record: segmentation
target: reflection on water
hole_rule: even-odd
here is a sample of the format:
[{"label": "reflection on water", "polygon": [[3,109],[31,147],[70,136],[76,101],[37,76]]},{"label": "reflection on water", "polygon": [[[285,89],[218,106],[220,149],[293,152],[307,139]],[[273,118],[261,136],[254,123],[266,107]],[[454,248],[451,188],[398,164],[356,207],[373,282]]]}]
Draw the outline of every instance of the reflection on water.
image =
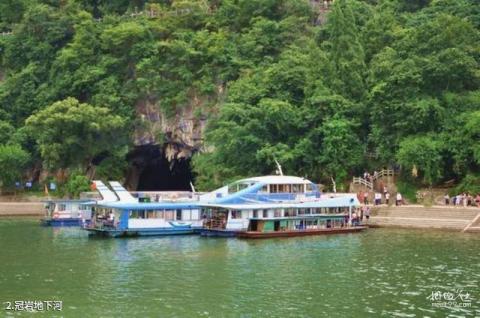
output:
[{"label": "reflection on water", "polygon": [[[456,317],[480,315],[480,256],[478,250],[480,236],[446,232],[430,232],[377,229],[358,234],[263,240],[209,239],[192,236],[128,239],[93,239],[77,228],[42,228],[34,220],[0,220],[0,301],[27,300],[62,300],[64,308],[62,315],[68,317],[100,316],[107,317],[128,317],[135,316],[158,317],[363,317],[375,316],[428,317],[447,316]],[[470,308],[437,308],[428,298],[434,291],[453,292],[457,290],[469,291],[473,298]]]}]

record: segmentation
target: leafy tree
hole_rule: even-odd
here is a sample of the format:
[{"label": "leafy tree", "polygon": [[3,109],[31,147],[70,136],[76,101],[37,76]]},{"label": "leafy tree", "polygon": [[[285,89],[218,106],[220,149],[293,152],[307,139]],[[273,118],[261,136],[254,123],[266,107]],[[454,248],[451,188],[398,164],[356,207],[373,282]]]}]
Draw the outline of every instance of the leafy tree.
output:
[{"label": "leafy tree", "polygon": [[84,175],[77,171],[73,173],[69,176],[68,180],[65,184],[65,189],[70,198],[78,198],[81,192],[91,191],[90,190],[90,180]]},{"label": "leafy tree", "polygon": [[363,149],[362,145],[355,133],[355,126],[353,122],[344,118],[332,118],[325,123],[322,127],[323,140],[320,155],[320,163],[323,168],[326,175],[332,177],[338,181],[344,182],[347,178],[359,164],[362,159]]},{"label": "leafy tree", "polygon": [[10,189],[14,188],[16,181],[20,181],[25,167],[26,167],[30,160],[30,155],[19,146],[17,145],[0,145],[0,167],[3,167],[0,170],[0,185],[3,190]]},{"label": "leafy tree", "polygon": [[327,26],[330,38],[326,44],[334,69],[334,77],[329,79],[332,88],[343,96],[351,98],[358,101],[362,99],[365,93],[365,78],[366,70],[364,50],[360,42],[358,35],[358,29],[355,23],[355,19],[349,1],[345,0],[337,0],[333,6],[333,10],[329,16]]},{"label": "leafy tree", "polygon": [[419,173],[423,175],[423,181],[427,184],[431,186],[434,182],[438,181],[441,176],[442,160],[441,154],[443,149],[442,143],[430,136],[414,136],[405,138],[400,144],[399,150],[397,156],[398,161],[408,172],[415,167]]},{"label": "leafy tree", "polygon": [[10,140],[15,131],[15,128],[9,123],[5,121],[1,121],[0,119],[0,145],[5,144]]},{"label": "leafy tree", "polygon": [[122,117],[111,114],[109,109],[78,102],[75,98],[68,98],[64,100],[54,103],[41,111],[29,117],[25,123],[35,138],[45,164],[49,169],[64,168],[79,165],[89,168],[95,157],[105,152],[113,151],[117,147],[126,145],[125,121]]}]

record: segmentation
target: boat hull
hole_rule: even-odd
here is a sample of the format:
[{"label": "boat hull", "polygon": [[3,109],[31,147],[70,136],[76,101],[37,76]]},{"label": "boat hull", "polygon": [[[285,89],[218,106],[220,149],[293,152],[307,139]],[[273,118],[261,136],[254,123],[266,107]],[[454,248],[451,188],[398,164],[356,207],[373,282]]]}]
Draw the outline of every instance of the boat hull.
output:
[{"label": "boat hull", "polygon": [[81,218],[60,218],[56,219],[52,218],[53,219],[47,218],[49,219],[42,219],[41,222],[42,225],[47,226],[57,227],[82,226],[82,222],[83,223]]},{"label": "boat hull", "polygon": [[266,238],[287,237],[305,236],[320,235],[336,234],[345,233],[353,233],[362,231],[366,229],[366,226],[356,226],[358,227],[338,228],[319,229],[313,230],[303,230],[287,231],[265,232],[256,232],[250,231],[238,233],[238,238],[251,239],[262,239]]},{"label": "boat hull", "polygon": [[185,235],[194,234],[196,231],[196,229],[191,227],[176,227],[174,228],[158,228],[136,229],[128,229],[124,230],[110,229],[85,228],[89,233],[91,235],[103,237],[130,237],[153,236],[160,236],[181,235]]}]

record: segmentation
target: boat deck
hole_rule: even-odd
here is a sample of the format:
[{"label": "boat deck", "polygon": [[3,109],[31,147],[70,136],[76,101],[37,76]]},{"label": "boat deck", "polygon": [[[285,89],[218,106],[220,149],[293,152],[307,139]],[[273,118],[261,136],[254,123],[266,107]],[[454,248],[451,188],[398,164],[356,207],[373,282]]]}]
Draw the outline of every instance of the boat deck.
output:
[{"label": "boat deck", "polygon": [[281,231],[263,232],[251,231],[241,232],[236,235],[240,238],[259,239],[263,238],[286,237],[304,236],[319,235],[335,234],[346,233],[353,233],[362,231],[368,228],[367,226],[353,226],[355,227],[332,228],[305,230],[295,230]]}]

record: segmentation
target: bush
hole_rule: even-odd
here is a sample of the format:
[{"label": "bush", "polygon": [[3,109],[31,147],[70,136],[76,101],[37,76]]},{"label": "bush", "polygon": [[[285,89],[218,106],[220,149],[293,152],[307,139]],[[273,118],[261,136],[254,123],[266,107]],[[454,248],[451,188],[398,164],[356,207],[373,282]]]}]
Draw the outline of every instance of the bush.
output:
[{"label": "bush", "polygon": [[464,193],[476,194],[480,193],[480,176],[472,174],[467,174],[463,179],[452,191],[451,195],[456,195],[460,193]]},{"label": "bush", "polygon": [[70,198],[78,198],[81,192],[91,191],[90,190],[90,180],[85,176],[77,172],[74,172],[69,178],[65,185],[65,189]]}]

